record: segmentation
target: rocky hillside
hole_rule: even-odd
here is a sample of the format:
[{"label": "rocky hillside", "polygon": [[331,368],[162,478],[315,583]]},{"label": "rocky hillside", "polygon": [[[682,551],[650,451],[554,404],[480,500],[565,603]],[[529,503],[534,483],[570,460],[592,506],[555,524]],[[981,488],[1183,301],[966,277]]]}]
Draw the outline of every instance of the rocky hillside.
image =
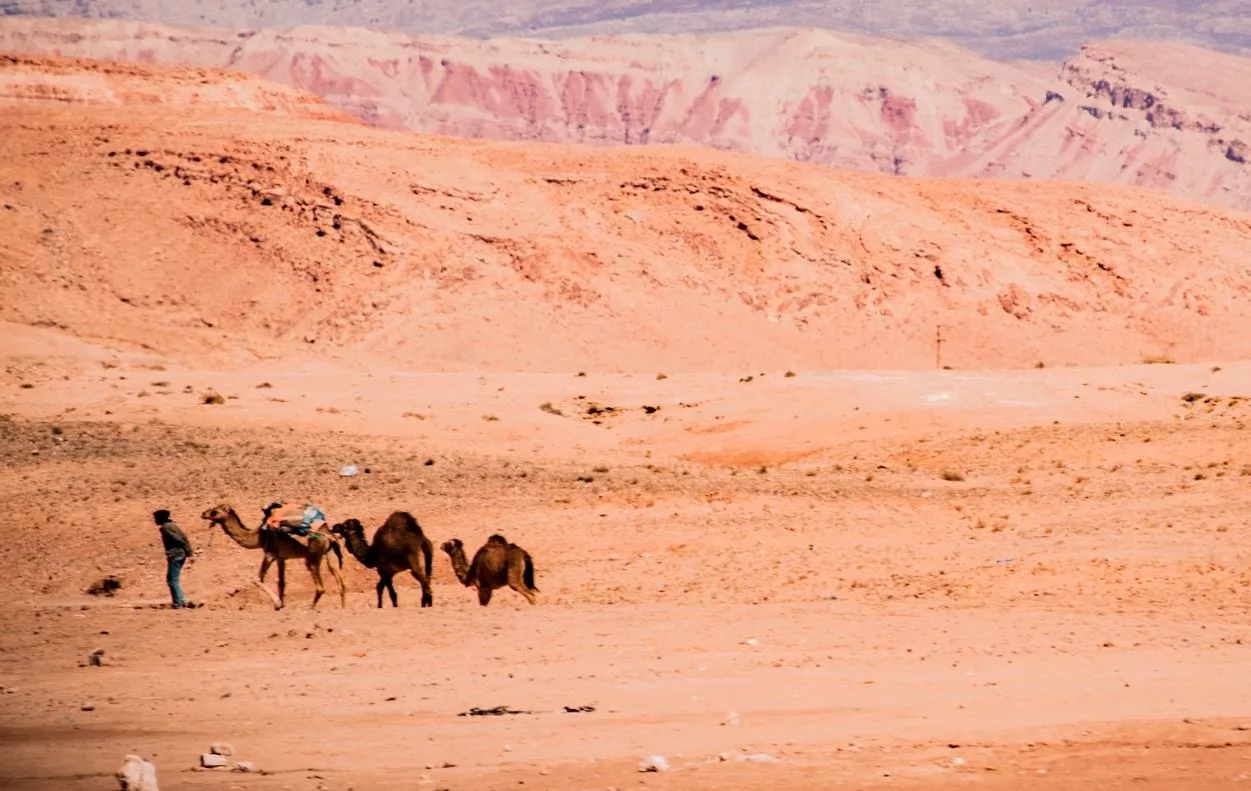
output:
[{"label": "rocky hillside", "polygon": [[220,112],[241,110],[299,117],[359,123],[354,117],[330,106],[320,97],[255,77],[195,67],[154,69],[141,64],[32,55],[0,54],[0,103],[11,107],[36,106],[49,102],[72,105],[120,106],[153,104],[168,108],[185,107],[211,107]]},{"label": "rocky hillside", "polygon": [[[439,139],[342,122],[257,111],[230,101],[229,74],[151,67],[114,70],[96,63],[47,61],[46,73],[111,83],[149,79],[167,86],[145,92],[114,90],[118,103],[67,104],[58,94],[16,91],[15,83],[42,79],[34,63],[9,60],[0,65],[9,98],[0,97],[0,130],[9,167],[0,189],[0,321],[103,344],[173,356],[292,354],[385,358],[421,370],[640,371],[733,371],[931,366],[937,328],[942,327],[944,361],[956,367],[1226,359],[1251,355],[1251,286],[1246,279],[1251,217],[1178,201],[1160,193],[1097,185],[902,178],[850,172],[697,147],[597,148]],[[168,105],[148,98],[205,85],[216,85],[205,102]]]},{"label": "rocky hillside", "polygon": [[1088,46],[1059,68],[992,62],[945,43],[892,41],[793,29],[700,36],[607,38],[569,41],[429,39],[338,28],[240,32],[181,30],[134,23],[10,19],[0,25],[0,49],[239,69],[321,95],[331,104],[373,125],[456,136],[594,144],[693,144],[889,174],[1090,180],[1149,187],[1230,207],[1251,208],[1251,168],[1245,160],[1251,132],[1251,60],[1181,45],[1111,42]]},{"label": "rocky hillside", "polygon": [[772,27],[817,27],[890,38],[934,37],[947,39],[992,58],[1062,60],[1088,41],[1108,38],[1188,41],[1211,48],[1251,55],[1251,3],[1246,0],[1206,0],[1200,3],[1169,0],[1064,0],[1042,3],[1031,0],[891,0],[887,2],[855,3],[803,0],[699,0],[512,0],[504,14],[499,3],[488,0],[426,0],[419,4],[389,0],[228,0],[0,0],[0,14],[108,18],[191,26],[209,26],[243,29],[308,25],[361,27],[397,31],[412,35],[521,36],[555,38],[631,33],[709,33]]}]

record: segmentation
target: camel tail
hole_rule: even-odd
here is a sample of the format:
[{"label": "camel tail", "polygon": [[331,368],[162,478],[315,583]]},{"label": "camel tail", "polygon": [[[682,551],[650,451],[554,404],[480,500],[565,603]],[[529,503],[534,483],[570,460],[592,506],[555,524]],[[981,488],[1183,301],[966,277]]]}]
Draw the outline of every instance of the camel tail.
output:
[{"label": "camel tail", "polygon": [[339,562],[339,568],[343,569],[343,557],[340,545],[338,541],[332,541],[330,545],[331,549],[338,558]]},{"label": "camel tail", "polygon": [[536,592],[542,592],[535,586],[534,569],[531,557],[527,554],[525,558],[523,576],[523,580],[527,587]]}]

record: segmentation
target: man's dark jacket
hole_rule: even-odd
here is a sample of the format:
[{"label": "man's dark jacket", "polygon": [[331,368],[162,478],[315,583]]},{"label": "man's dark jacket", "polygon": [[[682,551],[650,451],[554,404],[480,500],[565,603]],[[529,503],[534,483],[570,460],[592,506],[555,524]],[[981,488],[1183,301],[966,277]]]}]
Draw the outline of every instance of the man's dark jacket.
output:
[{"label": "man's dark jacket", "polygon": [[179,526],[174,521],[167,521],[159,527],[167,559],[173,560],[182,557],[191,557],[193,553],[189,540]]}]

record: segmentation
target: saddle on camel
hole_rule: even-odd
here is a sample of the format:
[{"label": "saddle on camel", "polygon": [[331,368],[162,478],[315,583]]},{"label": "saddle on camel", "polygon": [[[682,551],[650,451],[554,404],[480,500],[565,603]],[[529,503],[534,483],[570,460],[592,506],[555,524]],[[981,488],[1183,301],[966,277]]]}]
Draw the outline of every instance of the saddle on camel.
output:
[{"label": "saddle on camel", "polygon": [[277,530],[286,533],[307,546],[309,536],[313,533],[325,533],[326,519],[324,512],[316,505],[309,503],[302,506],[287,505],[280,501],[274,501],[262,509],[265,516],[260,529]]}]

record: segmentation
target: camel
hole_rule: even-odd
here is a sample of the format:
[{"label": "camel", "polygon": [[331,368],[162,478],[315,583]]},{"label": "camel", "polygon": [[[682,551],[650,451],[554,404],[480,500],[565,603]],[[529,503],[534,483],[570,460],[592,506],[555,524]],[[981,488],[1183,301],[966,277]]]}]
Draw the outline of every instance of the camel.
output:
[{"label": "camel", "polygon": [[507,586],[525,597],[532,606],[536,603],[534,594],[539,592],[534,582],[534,568],[531,556],[523,548],[509,542],[502,535],[494,534],[475,554],[472,563],[467,563],[461,539],[455,538],[443,543],[441,547],[450,557],[455,574],[463,585],[477,588],[480,606],[487,606],[495,589]]},{"label": "camel", "polygon": [[424,534],[416,518],[404,511],[394,511],[374,533],[371,544],[366,542],[363,527],[358,520],[351,518],[333,526],[331,532],[343,538],[349,552],[365,567],[374,569],[378,572],[377,593],[378,608],[382,608],[384,588],[388,591],[393,607],[398,607],[397,593],[393,585],[393,576],[408,570],[422,587],[421,607],[432,607],[432,595],[430,583],[433,559],[433,544]]},{"label": "camel", "polygon": [[[263,549],[264,555],[256,585],[271,598],[276,610],[282,609],[285,603],[285,564],[287,560],[302,559],[314,580],[315,593],[311,608],[315,609],[325,590],[321,574],[321,562],[326,559],[326,566],[337,580],[340,590],[341,606],[346,607],[346,585],[340,570],[343,564],[342,550],[337,540],[322,533],[308,533],[307,545],[292,535],[274,529],[258,530],[246,527],[233,508],[223,504],[203,511],[202,518],[220,526],[229,537],[246,549]],[[269,567],[276,561],[278,565],[278,593],[276,597],[263,583]],[[340,561],[338,570],[326,556],[332,550]]]}]

